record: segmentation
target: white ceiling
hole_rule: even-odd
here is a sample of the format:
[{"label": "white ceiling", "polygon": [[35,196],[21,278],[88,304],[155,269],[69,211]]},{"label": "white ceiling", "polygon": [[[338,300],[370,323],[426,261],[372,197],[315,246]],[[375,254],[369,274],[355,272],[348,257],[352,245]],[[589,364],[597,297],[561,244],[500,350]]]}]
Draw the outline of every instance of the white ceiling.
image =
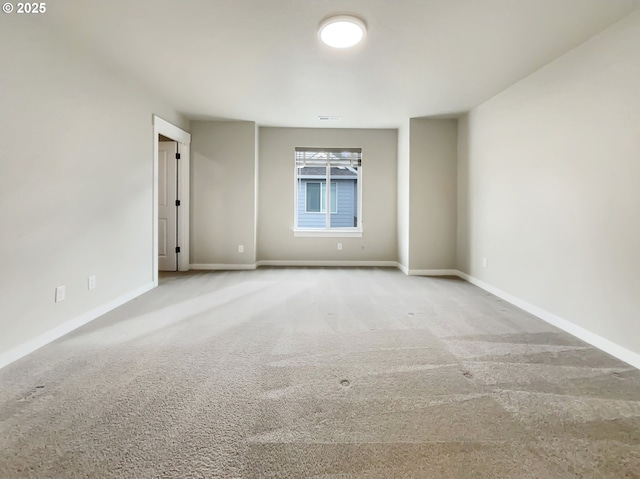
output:
[{"label": "white ceiling", "polygon": [[[191,119],[246,119],[268,126],[378,128],[398,126],[409,117],[452,115],[471,109],[621,19],[638,6],[635,0],[88,0],[52,0],[47,13],[53,24],[158,94]],[[333,50],[319,43],[316,30],[321,20],[332,13],[354,13],[368,24],[366,43],[348,51]],[[339,115],[343,119],[334,123],[317,120],[318,115]]]}]

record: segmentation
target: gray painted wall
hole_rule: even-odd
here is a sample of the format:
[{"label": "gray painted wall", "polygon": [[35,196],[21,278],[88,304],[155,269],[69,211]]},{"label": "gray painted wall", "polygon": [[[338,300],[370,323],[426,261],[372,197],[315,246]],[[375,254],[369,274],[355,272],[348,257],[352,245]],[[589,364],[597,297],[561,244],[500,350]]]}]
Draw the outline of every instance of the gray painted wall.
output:
[{"label": "gray painted wall", "polygon": [[[0,55],[2,66],[0,78],[0,202],[2,273],[0,277],[0,355],[75,318],[152,282],[152,192],[153,138],[152,115],[156,114],[184,129],[188,129],[189,123],[174,110],[87,50],[85,45],[59,37],[49,29],[47,15],[4,15],[0,32]],[[66,301],[54,304],[54,288],[66,284]],[[89,291],[86,284],[88,275],[97,275],[97,289]]]},{"label": "gray painted wall", "polygon": [[404,268],[408,270],[409,266],[409,242],[410,188],[410,122],[408,118],[405,123],[398,129],[398,140],[397,149],[398,153],[397,172],[397,206],[398,204],[397,219],[398,253],[398,263]]},{"label": "gray painted wall", "polygon": [[[306,129],[302,128],[260,128],[259,158],[260,162],[259,181],[258,260],[300,260],[397,261],[397,164],[397,130]],[[362,191],[363,195],[363,236],[359,238],[309,238],[293,237],[295,187],[294,148],[305,147],[361,147],[363,151]],[[343,251],[338,251],[336,247],[338,242],[343,243]]]},{"label": "gray painted wall", "polygon": [[409,226],[409,270],[456,269],[457,180],[457,121],[449,119],[424,119],[412,118],[410,122],[410,203]]},{"label": "gray painted wall", "polygon": [[[638,216],[640,209],[640,13],[635,13],[472,111],[461,123],[460,138],[458,264],[462,270],[492,285],[635,352],[640,354],[640,222]],[[482,257],[488,258],[488,268],[482,266]]]},{"label": "gray painted wall", "polygon": [[[256,203],[256,138],[257,130],[254,122],[236,121],[193,121],[191,125],[192,142],[191,155],[191,264],[254,264],[256,260],[255,229]],[[238,245],[244,245],[244,253],[239,253]]]}]

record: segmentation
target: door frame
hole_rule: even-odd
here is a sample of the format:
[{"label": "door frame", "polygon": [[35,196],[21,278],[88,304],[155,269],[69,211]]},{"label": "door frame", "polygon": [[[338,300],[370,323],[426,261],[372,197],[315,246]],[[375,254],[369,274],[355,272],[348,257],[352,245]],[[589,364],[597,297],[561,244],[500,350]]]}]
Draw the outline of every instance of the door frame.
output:
[{"label": "door frame", "polygon": [[152,275],[154,287],[158,286],[158,162],[159,134],[177,142],[177,147],[180,158],[178,162],[178,189],[180,197],[180,209],[178,217],[178,244],[181,250],[178,256],[178,271],[186,271],[190,270],[189,253],[190,184],[190,151],[191,135],[187,132],[154,114],[153,117],[153,202],[152,209],[153,213],[152,244]]}]

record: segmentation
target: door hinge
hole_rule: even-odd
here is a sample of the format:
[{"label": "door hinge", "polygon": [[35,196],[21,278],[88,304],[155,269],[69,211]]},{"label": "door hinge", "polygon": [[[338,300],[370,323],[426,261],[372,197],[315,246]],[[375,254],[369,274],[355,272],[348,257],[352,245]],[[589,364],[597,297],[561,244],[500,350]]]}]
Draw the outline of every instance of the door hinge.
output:
[{"label": "door hinge", "polygon": [[175,248],[175,253],[179,253],[181,252],[181,248],[179,246]]},{"label": "door hinge", "polygon": [[180,206],[181,204],[180,200],[176,200],[175,202],[175,206]]},{"label": "door hinge", "polygon": [[181,157],[180,153],[176,153],[176,160],[179,160]]}]

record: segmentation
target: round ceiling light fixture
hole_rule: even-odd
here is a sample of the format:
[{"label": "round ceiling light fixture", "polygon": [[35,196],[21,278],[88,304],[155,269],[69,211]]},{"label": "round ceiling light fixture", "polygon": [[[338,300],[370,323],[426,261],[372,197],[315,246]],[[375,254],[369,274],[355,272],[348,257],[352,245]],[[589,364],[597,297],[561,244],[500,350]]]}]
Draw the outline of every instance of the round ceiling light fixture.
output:
[{"label": "round ceiling light fixture", "polygon": [[336,16],[332,16],[322,21],[319,28],[319,36],[322,42],[331,47],[336,48],[346,48],[354,46],[364,39],[366,31],[366,26],[364,22],[358,18],[350,15],[340,15]]}]

